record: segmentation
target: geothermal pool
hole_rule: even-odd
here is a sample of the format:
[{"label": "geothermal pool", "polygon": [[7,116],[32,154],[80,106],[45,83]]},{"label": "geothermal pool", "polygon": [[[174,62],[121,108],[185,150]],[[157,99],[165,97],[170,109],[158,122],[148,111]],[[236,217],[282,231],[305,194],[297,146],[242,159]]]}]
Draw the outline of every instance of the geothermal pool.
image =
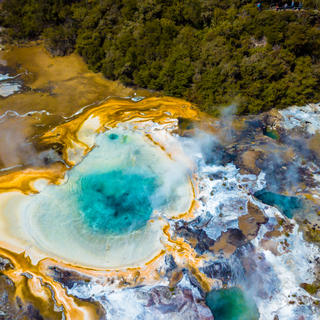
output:
[{"label": "geothermal pool", "polygon": [[[270,319],[317,319],[319,296],[315,290],[319,280],[318,268],[319,246],[312,237],[317,224],[320,192],[317,182],[319,165],[316,154],[311,152],[302,155],[300,146],[284,144],[281,139],[289,141],[278,134],[277,139],[265,135],[265,122],[259,128],[255,119],[253,130],[248,119],[237,119],[241,124],[204,117],[190,104],[182,100],[171,98],[151,98],[136,102],[126,99],[110,99],[100,105],[87,108],[37,136],[41,151],[47,148],[44,161],[6,171],[0,176],[0,251],[3,275],[14,283],[13,300],[18,296],[24,305],[50,319],[106,319],[110,320],[163,319],[239,320]],[[277,126],[291,128],[284,133],[294,137],[298,124],[292,129],[289,124],[290,109],[283,118],[280,112],[276,114],[272,129],[284,134]],[[298,134],[308,141],[314,138],[303,126]],[[288,168],[293,172],[302,172],[295,180],[287,174]],[[277,177],[271,176],[270,166],[278,166]],[[308,111],[317,115],[319,105]],[[300,109],[292,109],[292,116],[300,113]],[[193,125],[180,127],[184,121]],[[295,157],[294,163],[289,157],[293,152]]]},{"label": "geothermal pool", "polygon": [[[44,186],[40,193],[29,196],[5,195],[7,204],[2,208],[11,229],[16,229],[19,222],[19,233],[11,235],[29,243],[42,251],[77,265],[105,268],[136,266],[158,254],[162,246],[160,242],[162,229],[165,219],[188,211],[193,200],[191,178],[183,164],[178,164],[169,158],[165,151],[148,139],[142,132],[118,128],[101,134],[97,137],[94,148],[86,155],[82,161],[69,171],[61,184]],[[6,224],[3,228],[9,228]]]},{"label": "geothermal pool", "polygon": [[259,319],[259,313],[256,307],[252,301],[247,297],[245,297],[244,293],[240,289],[235,288],[226,289],[214,290],[209,293],[206,298],[206,301],[216,320],[252,320]]}]

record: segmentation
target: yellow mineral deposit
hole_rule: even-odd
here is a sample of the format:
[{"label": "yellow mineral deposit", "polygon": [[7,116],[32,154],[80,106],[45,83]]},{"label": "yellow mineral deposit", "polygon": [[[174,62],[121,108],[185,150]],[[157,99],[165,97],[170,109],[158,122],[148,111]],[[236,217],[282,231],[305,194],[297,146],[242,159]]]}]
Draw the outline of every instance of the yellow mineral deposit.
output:
[{"label": "yellow mineral deposit", "polygon": [[[81,57],[76,54],[64,57],[51,57],[42,45],[30,45],[23,47],[13,47],[1,52],[0,59],[5,62],[8,67],[14,68],[24,81],[25,85],[31,89],[16,95],[12,95],[1,101],[1,111],[13,110],[23,114],[32,111],[39,111],[44,109],[48,112],[66,116],[70,116],[79,111],[79,108],[96,103],[108,97],[122,97],[131,96],[136,91],[126,87],[115,81],[111,81],[104,78],[101,73],[94,73],[90,71]],[[147,90],[141,90],[136,93],[145,96],[151,95]]]}]

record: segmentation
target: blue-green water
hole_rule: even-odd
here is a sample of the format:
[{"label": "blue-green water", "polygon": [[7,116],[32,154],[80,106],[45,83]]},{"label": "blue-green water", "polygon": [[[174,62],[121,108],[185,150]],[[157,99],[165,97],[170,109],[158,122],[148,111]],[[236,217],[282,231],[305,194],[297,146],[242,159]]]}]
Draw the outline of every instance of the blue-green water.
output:
[{"label": "blue-green water", "polygon": [[109,135],[109,139],[112,140],[117,140],[119,137],[119,135],[114,133],[112,133]]},{"label": "blue-green water", "polygon": [[41,248],[67,261],[85,266],[103,268],[116,268],[124,266],[140,265],[141,261],[146,261],[162,248],[160,240],[162,232],[162,222],[161,216],[167,217],[174,216],[187,211],[191,204],[192,196],[188,172],[184,165],[172,160],[163,150],[150,141],[142,131],[130,130],[126,128],[115,128],[96,137],[95,146],[80,162],[67,172],[64,183],[60,185],[49,185],[31,199],[26,208],[30,227],[30,235]]},{"label": "blue-green water", "polygon": [[291,196],[287,196],[271,192],[264,189],[255,193],[254,196],[260,200],[264,203],[272,206],[276,206],[281,212],[289,218],[293,217],[295,211],[302,208],[303,206],[303,202],[300,198]]},{"label": "blue-green water", "polygon": [[242,291],[238,288],[232,288],[228,289],[213,290],[209,292],[206,298],[206,303],[212,312],[215,320],[259,320],[259,313],[257,308],[253,301],[249,301],[244,295]]},{"label": "blue-green water", "polygon": [[141,228],[146,224],[152,214],[153,208],[150,200],[157,187],[156,178],[143,174],[130,172],[130,171],[115,170],[110,172],[98,174],[91,174],[84,177],[80,180],[81,186],[78,201],[81,214],[84,222],[92,231],[105,234],[121,234],[131,232]]},{"label": "blue-green water", "polygon": [[265,135],[275,140],[279,140],[280,137],[279,136],[278,132],[275,130],[274,130],[267,128],[264,132]]}]

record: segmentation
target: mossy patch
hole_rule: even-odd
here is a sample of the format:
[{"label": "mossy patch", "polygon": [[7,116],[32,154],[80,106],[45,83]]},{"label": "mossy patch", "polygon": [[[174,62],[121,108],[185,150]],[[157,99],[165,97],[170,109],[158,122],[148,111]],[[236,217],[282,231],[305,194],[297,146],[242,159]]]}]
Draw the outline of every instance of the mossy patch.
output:
[{"label": "mossy patch", "polygon": [[305,237],[307,241],[315,243],[320,243],[320,230],[318,226],[318,228],[314,227],[308,226],[306,231],[305,232]]},{"label": "mossy patch", "polygon": [[313,295],[317,294],[317,293],[320,289],[320,282],[315,282],[311,284],[305,283],[300,284],[301,289],[302,288],[310,294]]}]

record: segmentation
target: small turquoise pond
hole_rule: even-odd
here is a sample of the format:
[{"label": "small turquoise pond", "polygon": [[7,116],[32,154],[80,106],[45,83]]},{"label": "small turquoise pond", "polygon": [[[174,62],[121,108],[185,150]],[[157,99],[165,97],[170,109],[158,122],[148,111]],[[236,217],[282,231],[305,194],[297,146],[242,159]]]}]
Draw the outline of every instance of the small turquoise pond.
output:
[{"label": "small turquoise pond", "polygon": [[300,198],[292,196],[287,196],[276,193],[271,192],[264,189],[255,193],[254,196],[260,200],[264,203],[272,206],[276,206],[281,212],[289,218],[293,217],[295,211],[300,209],[303,208],[303,202]]},{"label": "small turquoise pond", "polygon": [[206,303],[210,309],[214,317],[214,320],[259,320],[259,313],[257,308],[254,302],[249,300],[243,293],[239,288],[231,288],[227,289],[213,290],[209,292],[206,298]]},{"label": "small turquoise pond", "polygon": [[105,234],[121,234],[131,232],[143,227],[147,222],[152,214],[153,208],[150,199],[154,193],[157,187],[156,179],[153,177],[149,177],[141,174],[128,171],[119,170],[116,170],[105,173],[97,174],[91,174],[83,177],[80,181],[81,186],[78,201],[80,210],[84,222],[92,231]]},{"label": "small turquoise pond", "polygon": [[275,130],[273,130],[268,128],[264,131],[264,135],[265,135],[275,140],[279,140],[280,137],[277,131]]}]

